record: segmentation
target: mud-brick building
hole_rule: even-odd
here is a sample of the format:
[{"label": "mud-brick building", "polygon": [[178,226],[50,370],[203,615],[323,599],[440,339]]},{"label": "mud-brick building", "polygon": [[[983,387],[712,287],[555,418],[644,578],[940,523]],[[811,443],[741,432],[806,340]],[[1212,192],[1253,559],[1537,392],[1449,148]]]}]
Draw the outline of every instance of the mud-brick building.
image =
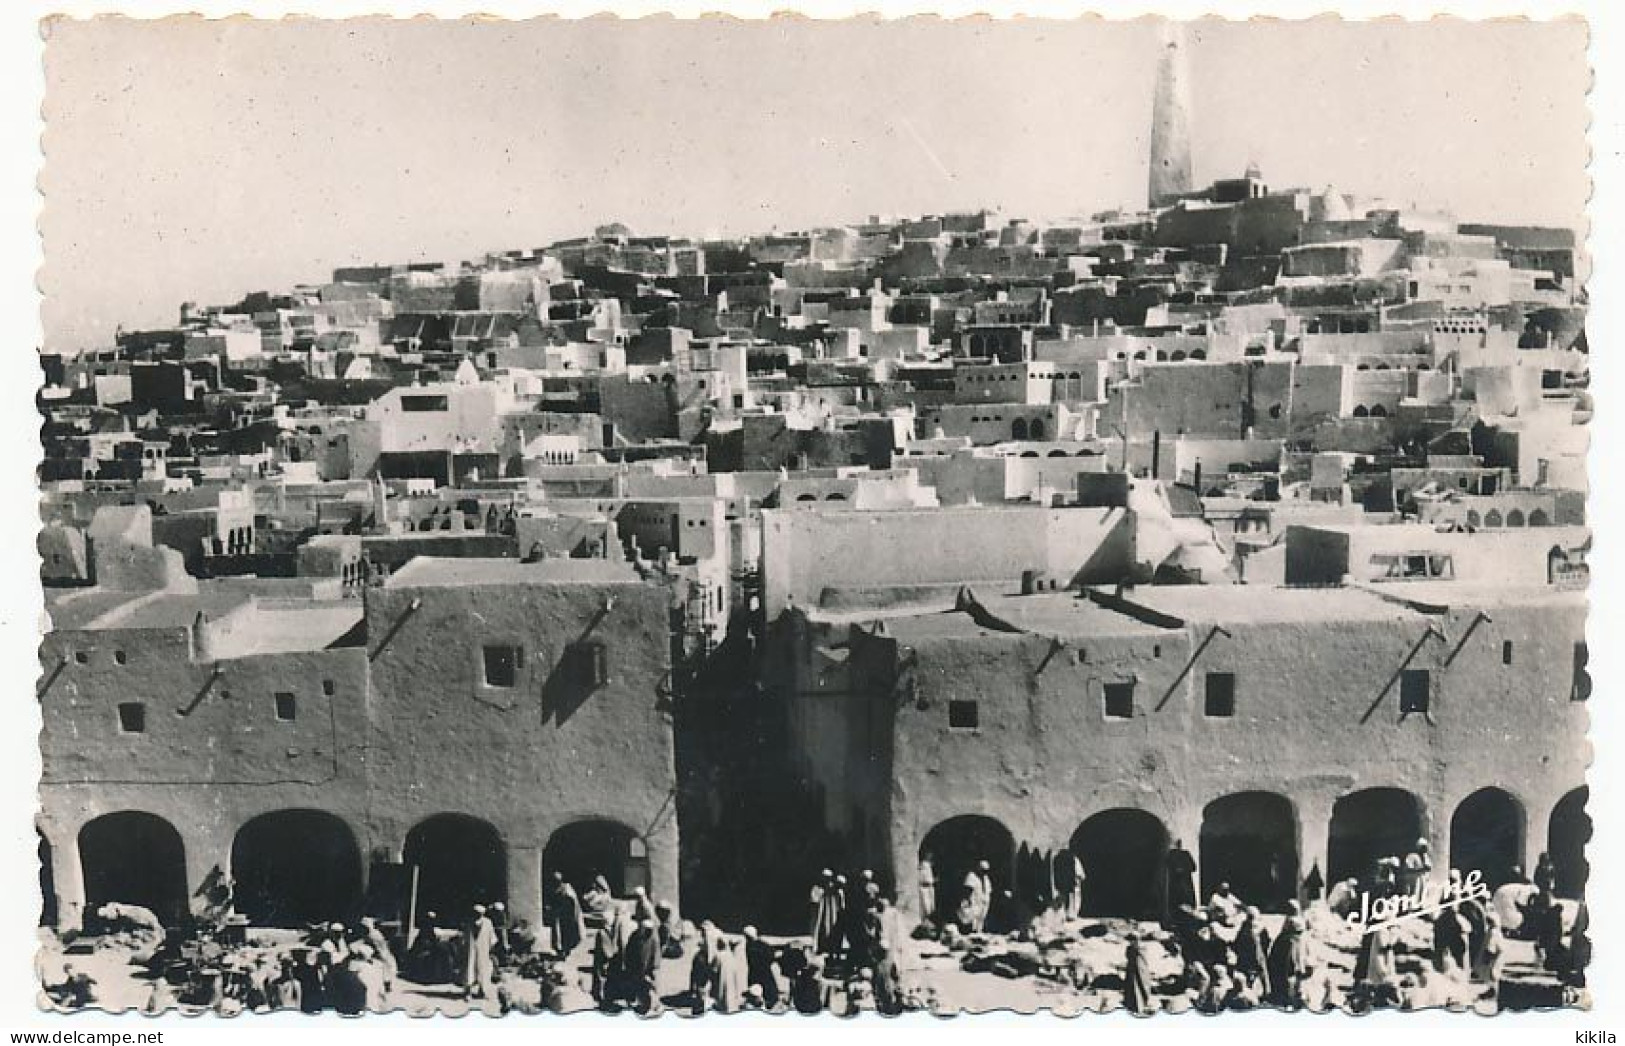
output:
[{"label": "mud-brick building", "polygon": [[144,905],[168,922],[180,918],[223,873],[236,872],[242,911],[279,923],[300,914],[359,907],[364,873],[357,837],[344,826],[364,824],[367,795],[367,743],[370,701],[366,651],[359,641],[360,601],[291,590],[301,584],[254,581],[247,584],[201,582],[154,590],[76,589],[47,602],[53,628],[42,640],[38,697],[43,720],[40,830],[46,918],[62,926],[79,926],[85,914],[111,899]]},{"label": "mud-brick building", "polygon": [[1377,857],[1404,853],[1426,838],[1441,867],[1479,868],[1493,884],[1548,850],[1558,862],[1561,891],[1577,896],[1585,877],[1587,725],[1583,593],[1548,587],[1520,589],[1423,580],[1361,587],[1164,586],[1023,595],[961,593],[956,606],[792,611],[786,624],[791,766],[821,798],[825,829],[845,839],[848,858],[889,874],[905,907],[919,908],[919,863],[928,858],[944,891],[959,883],[970,861],[990,859],[1000,886],[1042,900],[1054,859],[1075,852],[1087,873],[1086,911],[1129,916],[1153,913],[1163,901],[1165,854],[1179,843],[1197,860],[1203,891],[1225,880],[1252,902],[1279,909],[1315,868],[1326,881],[1366,873]]},{"label": "mud-brick building", "polygon": [[670,595],[663,586],[645,583],[629,564],[600,560],[545,560],[526,565],[509,560],[436,559],[419,557],[367,595],[367,635],[375,707],[370,736],[369,808],[373,835],[405,872],[417,867],[422,906],[445,912],[483,898],[504,897],[516,916],[538,925],[544,877],[558,870],[583,888],[601,871],[621,894],[638,885],[675,902],[678,896],[678,841],[672,725]]},{"label": "mud-brick building", "polygon": [[[474,902],[506,900],[515,916],[539,924],[544,874],[561,871],[583,888],[600,872],[621,892],[646,884],[656,896],[678,900],[668,592],[622,564],[594,561],[440,560],[420,557],[359,600],[326,581],[247,579],[198,583],[172,569],[162,584],[82,588],[55,595],[47,605],[54,625],[42,644],[43,774],[39,823],[48,920],[66,928],[109,899],[143,904],[169,922],[211,900],[229,878],[237,908],[257,924],[288,925],[361,914],[404,917],[408,906],[460,919]],[[165,554],[132,546],[124,555]]]}]

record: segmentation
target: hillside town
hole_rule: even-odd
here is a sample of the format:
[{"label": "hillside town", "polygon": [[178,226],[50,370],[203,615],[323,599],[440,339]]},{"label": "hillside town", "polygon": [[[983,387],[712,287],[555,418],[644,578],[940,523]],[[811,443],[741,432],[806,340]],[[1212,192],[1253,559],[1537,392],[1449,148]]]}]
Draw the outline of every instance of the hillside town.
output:
[{"label": "hillside town", "polygon": [[[888,218],[724,240],[678,238],[607,224],[582,237],[459,262],[346,266],[313,283],[180,308],[173,327],[120,331],[116,344],[43,357],[40,567],[51,628],[40,644],[42,987],[49,1005],[144,1009],[798,1011],[1185,1009],[1559,1006],[1586,999],[1587,381],[1583,247],[1573,230],[1476,221],[1324,188],[1273,186],[1257,168],[1197,186],[1174,94],[1158,90],[1146,207],[1053,222],[983,211]],[[1402,918],[1400,899],[1445,898]]]}]

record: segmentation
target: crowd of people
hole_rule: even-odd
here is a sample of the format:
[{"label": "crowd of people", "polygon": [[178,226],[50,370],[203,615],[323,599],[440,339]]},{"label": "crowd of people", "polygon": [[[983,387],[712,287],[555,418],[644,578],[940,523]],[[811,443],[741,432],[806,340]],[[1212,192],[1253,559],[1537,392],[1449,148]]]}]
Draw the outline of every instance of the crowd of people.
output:
[{"label": "crowd of people", "polygon": [[[1375,859],[1365,876],[1346,879],[1325,890],[1317,865],[1299,885],[1299,898],[1284,900],[1270,916],[1220,881],[1202,904],[1198,902],[1194,861],[1177,840],[1163,859],[1159,918],[1153,923],[1126,919],[1122,965],[1103,982],[1115,984],[1120,971],[1124,1006],[1139,1014],[1190,1004],[1207,1013],[1267,1006],[1321,1010],[1339,1005],[1357,1011],[1383,1007],[1422,1008],[1487,1001],[1498,1007],[1512,940],[1532,942],[1535,961],[1565,993],[1583,989],[1591,950],[1586,905],[1565,904],[1556,897],[1556,866],[1542,853],[1532,882],[1514,867],[1494,890],[1465,882],[1459,869],[1438,877],[1425,839],[1405,853]],[[1081,862],[1068,853],[1051,882],[1049,908],[1034,915],[998,885],[987,860],[971,860],[963,876],[943,885],[929,856],[920,865],[921,903],[938,937],[951,943],[972,935],[1062,940],[1085,906],[1091,888]],[[1387,907],[1406,916],[1366,925],[1371,904],[1404,896],[1424,897],[1430,883],[1442,903]],[[1091,988],[1096,973],[1090,971],[1076,987]],[[1051,966],[1048,972],[1065,980],[1066,972]]]},{"label": "crowd of people", "polygon": [[[581,893],[560,874],[551,876],[544,893],[545,940],[498,901],[474,904],[456,921],[429,910],[399,926],[367,918],[312,926],[292,940],[270,945],[227,906],[181,930],[167,930],[145,909],[110,903],[97,912],[100,925],[155,942],[144,962],[151,982],[142,1008],[157,1013],[174,1006],[223,1012],[291,1010],[353,1014],[394,1009],[406,990],[431,998],[457,998],[497,1010],[688,1012],[896,1013],[935,1006],[928,973],[920,974],[911,942],[934,938],[939,953],[969,961],[991,943],[1090,936],[1080,917],[1091,886],[1076,858],[1043,913],[1028,912],[986,859],[967,861],[965,874],[942,892],[930,860],[921,864],[923,921],[906,922],[872,869],[847,875],[825,868],[810,885],[804,937],[771,941],[750,925],[730,934],[708,920],[694,925],[639,885],[619,896],[601,874]],[[1123,921],[1122,964],[1105,976],[1072,977],[1083,992],[1119,985],[1124,1006],[1140,1014],[1190,1004],[1205,1012],[1254,1008],[1414,1008],[1499,999],[1512,940],[1530,941],[1535,959],[1564,989],[1581,989],[1590,952],[1586,909],[1557,899],[1555,869],[1543,853],[1532,881],[1515,868],[1491,890],[1465,890],[1459,870],[1440,878],[1448,904],[1365,925],[1374,901],[1418,892],[1435,873],[1424,841],[1409,853],[1376,860],[1366,876],[1336,882],[1323,892],[1314,868],[1296,898],[1268,916],[1224,882],[1197,904],[1193,862],[1166,859],[1161,918]],[[96,979],[71,964],[46,991],[56,1005],[78,1009],[101,1002]]]}]

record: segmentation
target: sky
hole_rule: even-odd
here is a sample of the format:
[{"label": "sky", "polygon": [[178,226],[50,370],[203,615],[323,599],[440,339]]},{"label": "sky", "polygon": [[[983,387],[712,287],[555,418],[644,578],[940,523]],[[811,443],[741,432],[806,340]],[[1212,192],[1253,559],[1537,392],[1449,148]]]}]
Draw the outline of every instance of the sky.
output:
[{"label": "sky", "polygon": [[[472,258],[490,250],[540,246],[616,220],[643,234],[730,235],[984,206],[1039,220],[1143,204],[1158,25],[1154,22],[1063,21],[537,20],[530,22],[135,20],[55,21],[47,32],[41,278],[48,352],[108,345],[115,330],[174,324],[181,301],[228,304],[246,293],[326,280],[336,265]],[[1197,183],[1260,165],[1269,184],[1323,187],[1453,211],[1462,219],[1583,226],[1587,190],[1585,26],[1573,22],[1349,22],[1321,19],[1305,22],[1197,22],[1186,33]]]}]

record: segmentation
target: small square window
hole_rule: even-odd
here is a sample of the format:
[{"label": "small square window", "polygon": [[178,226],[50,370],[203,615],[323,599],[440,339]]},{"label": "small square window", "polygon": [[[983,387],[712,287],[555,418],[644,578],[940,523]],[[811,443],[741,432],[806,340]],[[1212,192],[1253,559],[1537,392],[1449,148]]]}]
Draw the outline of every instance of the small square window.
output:
[{"label": "small square window", "polygon": [[89,659],[88,653],[84,651],[76,651],[73,656],[76,663],[83,665],[88,663]]},{"label": "small square window", "polygon": [[292,721],[296,719],[297,707],[295,694],[284,692],[278,692],[274,696],[276,718],[280,721]]},{"label": "small square window", "polygon": [[146,724],[145,713],[145,704],[138,702],[120,703],[117,707],[120,729],[123,733],[144,733]]},{"label": "small square window", "polygon": [[949,716],[949,724],[952,729],[977,729],[979,725],[979,705],[977,701],[971,700],[952,700],[948,702]]},{"label": "small square window", "polygon": [[115,650],[113,655],[115,663],[119,665],[123,665],[127,664],[127,656],[124,650]]},{"label": "small square window", "polygon": [[1514,660],[1514,645],[1512,641],[1503,641],[1501,648],[1501,659],[1503,665],[1512,665]]},{"label": "small square window", "polygon": [[1232,717],[1235,713],[1235,674],[1227,672],[1211,672],[1206,674],[1204,714],[1209,717]]},{"label": "small square window", "polygon": [[1426,670],[1406,670],[1401,675],[1400,711],[1402,716],[1414,713],[1427,714],[1430,709],[1430,692],[1431,686],[1430,673]]},{"label": "small square window", "polygon": [[1107,718],[1117,718],[1125,719],[1133,717],[1133,701],[1135,685],[1133,682],[1120,682],[1104,684],[1104,713]]},{"label": "small square window", "polygon": [[336,685],[334,681],[330,679],[324,679],[321,684],[323,696],[332,697],[336,692]]},{"label": "small square window", "polygon": [[484,681],[487,686],[509,688],[516,686],[518,673],[521,666],[522,654],[519,647],[504,646],[487,646],[483,647],[484,673]]}]

